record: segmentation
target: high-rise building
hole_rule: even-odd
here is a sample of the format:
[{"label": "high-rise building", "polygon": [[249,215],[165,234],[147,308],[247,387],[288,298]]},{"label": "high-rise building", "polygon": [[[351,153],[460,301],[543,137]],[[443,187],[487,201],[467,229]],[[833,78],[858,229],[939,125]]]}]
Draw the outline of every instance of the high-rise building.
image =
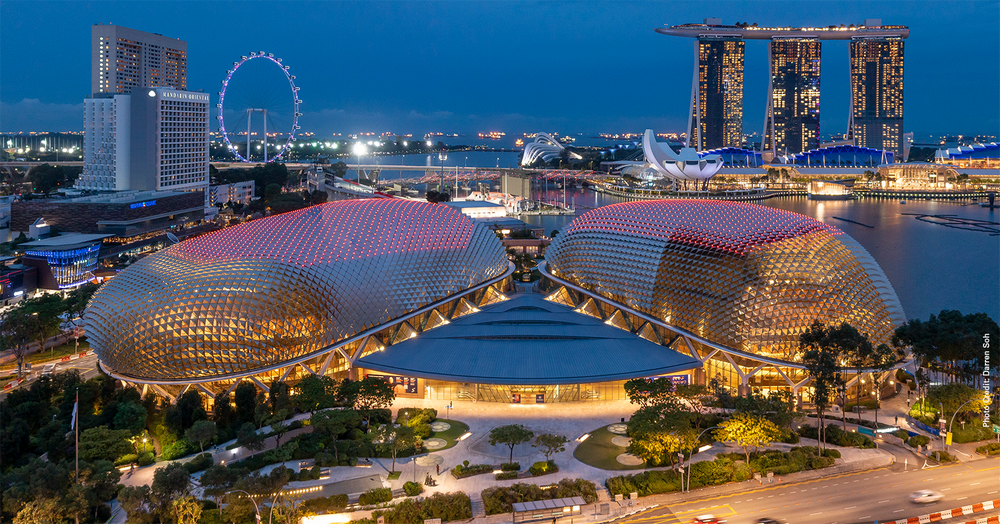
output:
[{"label": "high-rise building", "polygon": [[692,92],[691,110],[688,127],[689,146],[701,151],[725,147],[740,147],[742,140],[744,53],[745,46],[742,37],[721,37],[709,36],[696,40],[696,74]]},{"label": "high-rise building", "polygon": [[109,93],[99,94],[84,100],[84,163],[83,170],[76,182],[76,188],[92,190],[129,190],[130,146],[130,95],[116,95]]},{"label": "high-rise building", "polygon": [[85,100],[85,126],[84,169],[75,186],[80,189],[95,190],[207,190],[209,179],[209,95],[201,92],[181,91],[166,87],[137,88],[127,95],[99,95]]},{"label": "high-rise building", "polygon": [[187,43],[182,40],[114,25],[93,25],[92,30],[92,93],[128,94],[136,87],[172,87],[179,90],[187,90]]},{"label": "high-rise building", "polygon": [[872,148],[892,151],[897,158],[904,158],[903,123],[903,77],[904,43],[900,37],[855,37],[850,43],[851,81],[851,132],[857,145]]},{"label": "high-rise building", "polygon": [[768,103],[765,122],[765,150],[769,149],[776,154],[794,154],[820,147],[820,71],[821,43],[817,38],[801,37],[774,37],[769,43],[770,74]]}]

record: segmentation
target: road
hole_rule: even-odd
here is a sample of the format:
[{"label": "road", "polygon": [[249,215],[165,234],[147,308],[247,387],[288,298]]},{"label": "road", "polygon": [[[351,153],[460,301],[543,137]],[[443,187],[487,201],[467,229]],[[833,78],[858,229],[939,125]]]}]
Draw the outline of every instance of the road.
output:
[{"label": "road", "polygon": [[57,363],[54,373],[58,373],[74,369],[79,371],[84,381],[91,379],[98,375],[98,359],[96,355],[90,355],[85,357],[80,358],[66,362],[62,362],[58,359],[52,361],[40,362],[34,363],[26,381],[17,386],[11,390],[0,393],[0,400],[3,400],[9,392],[15,389],[30,387],[32,383],[41,376],[41,372],[45,365],[49,363]]},{"label": "road", "polygon": [[[1000,466],[995,458],[962,464],[925,469],[911,466],[906,471],[901,463],[887,468],[765,488],[738,494],[706,498],[659,507],[614,521],[623,524],[673,524],[690,522],[697,515],[710,514],[726,519],[729,524],[749,524],[764,516],[795,524],[838,524],[892,521],[955,508],[1000,498]],[[909,502],[908,494],[920,489],[940,490],[946,497],[941,502],[919,506]],[[975,519],[970,517],[955,522]]]}]

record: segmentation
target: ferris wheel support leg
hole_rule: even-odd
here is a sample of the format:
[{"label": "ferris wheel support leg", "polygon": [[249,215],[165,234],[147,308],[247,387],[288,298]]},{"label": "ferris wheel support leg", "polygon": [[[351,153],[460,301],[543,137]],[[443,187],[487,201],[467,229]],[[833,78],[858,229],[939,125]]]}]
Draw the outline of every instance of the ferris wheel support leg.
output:
[{"label": "ferris wheel support leg", "polygon": [[263,115],[264,131],[263,140],[263,148],[264,154],[263,158],[265,165],[267,162],[267,129],[266,125],[267,109],[262,109]]},{"label": "ferris wheel support leg", "polygon": [[250,156],[251,146],[250,142],[251,132],[251,118],[253,110],[251,109],[247,109],[248,122],[247,133],[246,138],[247,136],[247,150],[246,161],[250,163]]}]

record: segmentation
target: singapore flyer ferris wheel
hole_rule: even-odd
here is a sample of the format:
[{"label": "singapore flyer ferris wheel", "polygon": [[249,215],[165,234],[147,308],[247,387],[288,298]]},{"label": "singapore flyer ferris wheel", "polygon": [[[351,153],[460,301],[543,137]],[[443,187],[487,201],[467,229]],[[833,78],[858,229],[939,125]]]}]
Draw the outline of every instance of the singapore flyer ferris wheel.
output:
[{"label": "singapore flyer ferris wheel", "polygon": [[282,59],[261,51],[242,56],[240,61],[234,62],[223,81],[217,106],[219,130],[229,151],[241,162],[271,162],[280,160],[291,149],[298,128],[299,106],[302,102],[298,96],[299,88],[294,84],[295,76],[288,72],[289,67],[282,64]]}]

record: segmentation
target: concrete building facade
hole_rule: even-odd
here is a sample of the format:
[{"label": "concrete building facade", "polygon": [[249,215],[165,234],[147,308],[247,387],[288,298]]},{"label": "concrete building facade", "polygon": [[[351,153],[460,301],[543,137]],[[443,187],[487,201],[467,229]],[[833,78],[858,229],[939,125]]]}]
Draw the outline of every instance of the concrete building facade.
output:
[{"label": "concrete building facade", "polygon": [[135,88],[168,86],[180,90],[187,90],[187,43],[182,40],[119,26],[99,24],[92,26],[92,93],[128,94]]}]

